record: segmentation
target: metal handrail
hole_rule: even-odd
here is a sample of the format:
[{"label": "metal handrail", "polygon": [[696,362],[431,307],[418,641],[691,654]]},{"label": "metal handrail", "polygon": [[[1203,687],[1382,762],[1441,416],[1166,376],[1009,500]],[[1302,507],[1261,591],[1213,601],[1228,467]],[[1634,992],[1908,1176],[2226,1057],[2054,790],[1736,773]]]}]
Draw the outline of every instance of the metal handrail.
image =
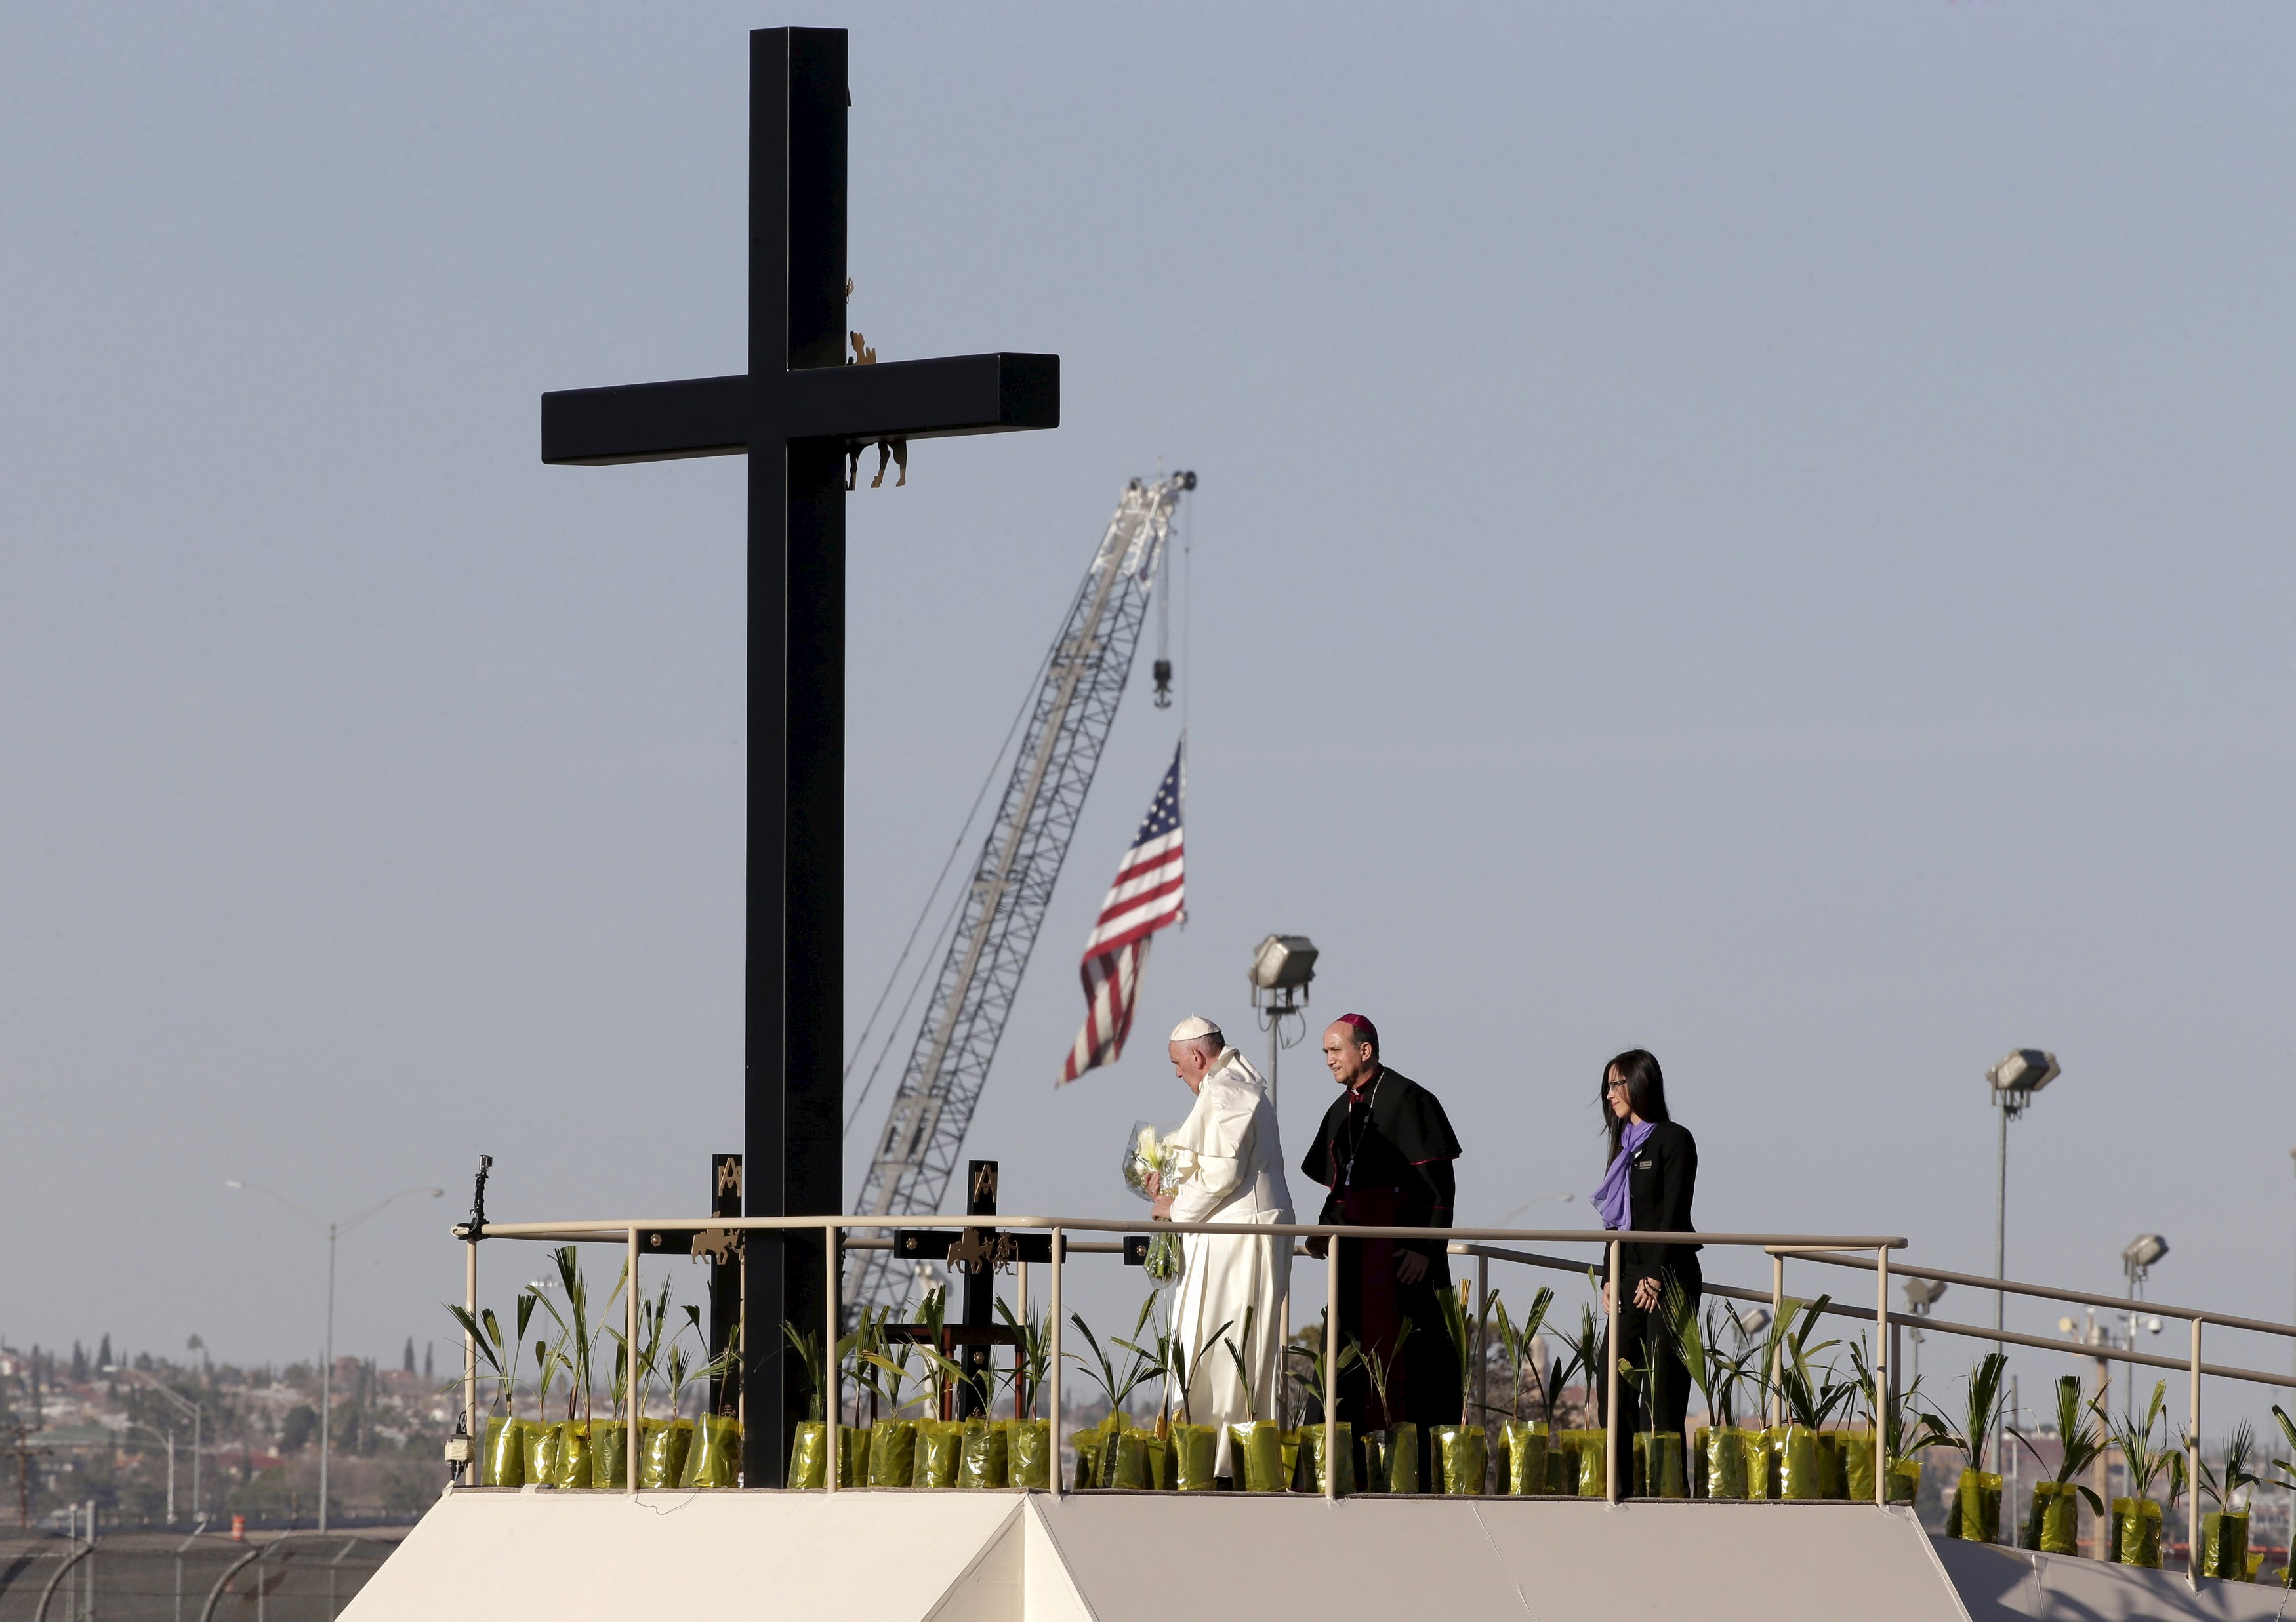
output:
[{"label": "metal handrail", "polygon": [[[2093,1358],[2189,1372],[2188,1359],[2005,1331],[1891,1310],[1886,1319],[1889,1326],[1935,1331]],[[1449,1252],[1576,1273],[1585,1272],[1583,1265],[1562,1258],[1471,1244],[1454,1244]],[[2292,1383],[2289,1371],[2268,1372],[2205,1363],[2201,1371],[2206,1375],[2284,1388]],[[1702,1283],[1702,1295],[1765,1304],[1774,1302],[1768,1292],[1720,1284],[1710,1280]],[[1829,1302],[1823,1308],[1824,1315],[1874,1321],[1876,1315],[1862,1308]],[[1894,1265],[1891,1273],[1934,1278],[1938,1274]],[[2244,1321],[2220,1318],[2211,1314],[2193,1314],[2213,1324],[2239,1324]],[[1811,1258],[1810,1251],[1788,1251],[1783,1254]],[[1845,1265],[1870,1267],[1872,1264],[1853,1261]]]},{"label": "metal handrail", "polygon": [[[2267,1384],[2286,1384],[2283,1376],[2202,1361],[2203,1323],[2292,1336],[2295,1326],[2146,1302],[2146,1310],[2190,1321],[2193,1348],[2185,1362],[2123,1348],[2074,1344],[1889,1310],[1890,1252],[1906,1248],[1904,1237],[1713,1233],[1642,1232],[1161,1221],[1162,1233],[1326,1241],[1325,1497],[1336,1497],[1336,1354],[1340,1245],[1371,1239],[1430,1241],[1440,1236],[1447,1253],[1476,1257],[1480,1323],[1488,1306],[1488,1262],[1495,1259],[1579,1273],[1585,1263],[1495,1246],[1523,1242],[1603,1245],[1609,1276],[1617,1277],[1623,1244],[1761,1249],[1773,1261],[1769,1295],[1718,1284],[1703,1286],[1705,1294],[1783,1305],[1784,1261],[1797,1258],[1872,1271],[1876,1274],[1874,1373],[1877,1382],[1895,1377],[1887,1330],[1900,1325],[2187,1372],[2191,1379],[2188,1467],[2197,1479],[2201,1380],[2209,1375]],[[1088,1217],[886,1214],[489,1223],[480,1233],[461,1225],[453,1232],[466,1243],[466,1306],[476,1315],[476,1246],[481,1237],[570,1242],[622,1241],[632,1280],[636,1279],[641,1230],[819,1233],[824,1241],[827,1345],[835,1345],[840,1325],[841,1249],[881,1247],[885,1240],[846,1239],[846,1234],[922,1228],[1048,1231],[1051,1279],[1047,1390],[1057,1433],[1061,1411],[1062,1274],[1068,1250],[1109,1252],[1121,1245],[1070,1240],[1076,1233],[1136,1233],[1142,1221]],[[2123,1299],[1942,1270],[1903,1267],[1907,1275],[2080,1305],[2128,1307]],[[1614,1503],[1620,1496],[1619,1371],[1614,1358],[1606,1372],[1605,1497]],[[841,1422],[825,1426],[824,1490],[837,1492]],[[1875,1504],[1887,1508],[1886,1426],[1874,1426]],[[476,1415],[475,1345],[466,1348],[466,1406]],[[839,1413],[843,1374],[832,1366],[824,1412]],[[1620,1330],[1620,1292],[1613,1290],[1607,1307],[1611,1345]],[[629,1494],[639,1491],[638,1446],[627,1446]],[[638,1290],[628,1290],[629,1343],[636,1344]],[[1826,1313],[1865,1319],[1865,1311],[1828,1302]],[[2198,1496],[2191,1504],[2191,1539],[2198,1546]],[[1062,1493],[1056,1454],[1052,1491]]]},{"label": "metal handrail", "polygon": [[[1892,1268],[1899,1274],[1982,1290],[2123,1311],[2141,1307],[2144,1315],[2205,1321],[2210,1324],[2296,1339],[2296,1324],[2237,1316],[2211,1310],[2167,1305],[2154,1301],[2070,1290],[1965,1273],[1902,1266]],[[1775,1248],[1779,1255],[1841,1266],[1870,1269],[1872,1264],[1857,1257],[1783,1246]],[[2278,1383],[2290,1383],[2284,1376]]]},{"label": "metal handrail", "polygon": [[[1606,1244],[1619,1239],[1636,1243],[1710,1245],[1802,1250],[1904,1249],[1910,1243],[1904,1237],[1643,1231],[1622,1234],[1603,1230],[1390,1227],[1344,1225],[1179,1222],[1159,1218],[1152,1225],[1162,1232],[1267,1237],[1410,1238],[1425,1240],[1438,1233],[1451,1241],[1515,1241]],[[1031,1216],[837,1216],[648,1218],[486,1224],[484,1238],[606,1241],[621,1238],[628,1230],[734,1230],[772,1231],[982,1228],[1135,1233],[1150,1225],[1140,1220]]]}]

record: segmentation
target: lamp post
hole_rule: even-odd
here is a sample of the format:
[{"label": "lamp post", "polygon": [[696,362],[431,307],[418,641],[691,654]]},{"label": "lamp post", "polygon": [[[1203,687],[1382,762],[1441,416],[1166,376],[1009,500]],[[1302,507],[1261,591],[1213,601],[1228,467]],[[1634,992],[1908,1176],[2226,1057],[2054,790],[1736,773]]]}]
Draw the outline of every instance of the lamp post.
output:
[{"label": "lamp post", "polygon": [[[2062,1072],[2054,1053],[2037,1049],[2021,1049],[2013,1051],[1987,1071],[1991,1099],[1999,1114],[1997,1210],[1997,1280],[2005,1281],[2005,1214],[2008,1124],[2022,1114],[2035,1094]],[[2005,1291],[1996,1290],[1995,1325],[1997,1332],[2004,1330]],[[1997,1351],[2006,1348],[1997,1340]]]},{"label": "lamp post", "polygon": [[[126,1376],[138,1380],[172,1405],[179,1413],[188,1413],[194,1425],[191,1511],[193,1521],[199,1520],[201,1506],[201,1457],[202,1450],[202,1405],[183,1397],[146,1371],[130,1365],[116,1364],[103,1366],[103,1373]],[[175,1441],[171,1433],[168,1438],[169,1477],[168,1518],[170,1525],[175,1524],[174,1491]]]},{"label": "lamp post", "polygon": [[[1936,1302],[1946,1291],[1948,1287],[1944,1282],[1909,1277],[1905,1281],[1904,1289],[1910,1314],[1918,1316],[1930,1316]],[[1919,1377],[1918,1361],[1924,1333],[1917,1328],[1913,1332],[1914,1345],[1912,1376],[1915,1381]]]},{"label": "lamp post", "polygon": [[1271,1106],[1276,1102],[1278,1066],[1282,1044],[1281,1025],[1283,1019],[1297,1014],[1308,1003],[1308,987],[1319,953],[1307,936],[1270,934],[1256,948],[1248,975],[1252,989],[1252,1003],[1260,1023],[1270,1034],[1270,1061],[1267,1075]]},{"label": "lamp post", "polygon": [[[163,1432],[155,1428],[131,1421],[126,1429],[139,1430],[160,1438],[165,1443],[167,1461],[166,1520],[170,1527],[176,1524],[175,1489],[176,1482],[176,1436],[172,1429]],[[116,1372],[107,1366],[106,1372]]]},{"label": "lamp post", "polygon": [[322,1375],[320,1479],[316,1530],[324,1534],[328,1528],[332,1413],[332,1372],[334,1358],[332,1339],[337,1240],[398,1200],[417,1195],[439,1199],[445,1192],[439,1188],[408,1188],[391,1194],[340,1222],[324,1220],[274,1189],[248,1180],[226,1179],[227,1188],[266,1193],[299,1219],[326,1230],[328,1248],[325,1337]]}]

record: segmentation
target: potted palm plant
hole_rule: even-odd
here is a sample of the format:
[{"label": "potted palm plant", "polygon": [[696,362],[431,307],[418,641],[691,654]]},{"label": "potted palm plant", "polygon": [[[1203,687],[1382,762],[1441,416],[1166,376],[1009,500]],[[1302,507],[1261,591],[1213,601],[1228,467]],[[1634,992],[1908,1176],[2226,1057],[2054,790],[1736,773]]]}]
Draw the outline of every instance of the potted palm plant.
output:
[{"label": "potted palm plant", "polygon": [[1013,1487],[1050,1491],[1055,1461],[1051,1422],[1037,1419],[1036,1411],[1050,1365],[1047,1313],[1029,1323],[1019,1319],[1000,1298],[996,1308],[1014,1330],[1017,1356],[1013,1374],[1015,1417],[1008,1446],[1007,1480]]},{"label": "potted palm plant", "polygon": [[[1091,1353],[1091,1362],[1073,1352],[1067,1355],[1103,1391],[1108,1412],[1100,1427],[1072,1438],[1077,1452],[1078,1487],[1145,1489],[1152,1487],[1144,1436],[1128,1425],[1125,1406],[1132,1393],[1155,1374],[1152,1359],[1134,1349],[1130,1360],[1119,1366],[1079,1314],[1070,1314],[1070,1321],[1083,1337]],[[1131,1336],[1134,1340],[1141,1339],[1153,1311],[1156,1296],[1152,1291],[1141,1306]]]},{"label": "potted palm plant", "polygon": [[2149,1496],[2153,1484],[2166,1470],[2174,1484],[2181,1487],[2182,1455],[2166,1446],[2164,1416],[2166,1381],[2157,1381],[2141,1425],[2131,1414],[2116,1420],[2093,1398],[2091,1407],[2103,1423],[2114,1446],[2121,1454],[2128,1495],[2111,1501],[2108,1559],[2122,1564],[2156,1569],[2161,1565],[2161,1537],[2163,1517],[2162,1505]]},{"label": "potted palm plant", "polygon": [[1823,1295],[1811,1302],[1786,1299],[1769,1329],[1764,1360],[1785,1422],[1770,1427],[1762,1437],[1762,1496],[1784,1500],[1814,1501],[1824,1495],[1820,1437],[1828,1416],[1857,1394],[1854,1384],[1833,1382],[1830,1368],[1823,1378],[1813,1366],[1812,1354],[1829,1349],[1838,1343],[1828,1339],[1812,1346],[1808,1340],[1831,1299]]},{"label": "potted palm plant", "polygon": [[[1922,1413],[1921,1378],[1917,1375],[1900,1395],[1885,1402],[1879,1397],[1876,1373],[1867,1364],[1862,1342],[1851,1346],[1853,1364],[1870,1424],[1881,1428],[1888,1462],[1887,1501],[1911,1504],[1918,1501],[1923,1449],[1946,1444],[1945,1431],[1933,1416]],[[1859,1502],[1874,1501],[1873,1455],[1870,1434],[1844,1454],[1844,1462],[1849,1497]]]},{"label": "potted palm plant", "polygon": [[1338,1434],[1326,1446],[1325,1428],[1321,1420],[1333,1372],[1341,1377],[1358,1363],[1359,1345],[1352,1337],[1336,1354],[1336,1371],[1327,1368],[1320,1338],[1311,1352],[1295,1355],[1295,1364],[1288,1374],[1300,1398],[1301,1413],[1320,1416],[1312,1422],[1304,1421],[1300,1426],[1300,1454],[1311,1491],[1324,1492],[1326,1471],[1336,1466],[1338,1472],[1337,1495],[1350,1495],[1356,1491],[1355,1449],[1352,1423],[1341,1421],[1335,1427]]},{"label": "potted palm plant", "polygon": [[550,1420],[550,1393],[558,1374],[570,1367],[564,1352],[566,1338],[562,1331],[554,1342],[537,1338],[532,1349],[537,1368],[537,1421],[527,1428],[525,1472],[527,1485],[551,1486],[556,1484],[562,1428]]},{"label": "potted palm plant", "polygon": [[[2296,1422],[2277,1405],[2273,1405],[2271,1412],[2291,1449],[2291,1459],[2271,1459],[2268,1470],[2281,1476],[2289,1487],[2292,1494],[2296,1494]],[[2292,1549],[2288,1559],[2280,1569],[2280,1584],[2284,1587],[2296,1587],[2296,1549]]]},{"label": "potted palm plant", "polygon": [[[1587,1497],[1603,1497],[1606,1493],[1606,1433],[1602,1428],[1579,1428],[1561,1433],[1568,1462],[1564,1490]],[[1603,1378],[1605,1326],[1598,1322],[1592,1306],[1582,1304],[1580,1325],[1575,1336],[1567,1338],[1566,1346],[1570,1355],[1567,1368],[1570,1373],[1583,1375],[1586,1382],[1586,1412],[1597,1412],[1597,1381]],[[1550,1388],[1558,1399],[1561,1387],[1550,1373]]]},{"label": "potted palm plant", "polygon": [[1162,1335],[1161,1371],[1166,1389],[1162,1407],[1168,1415],[1176,1392],[1180,1419],[1168,1425],[1174,1489],[1180,1491],[1210,1491],[1214,1484],[1219,1438],[1217,1427],[1193,1421],[1193,1385],[1205,1353],[1227,1335],[1234,1321],[1224,1322],[1195,1346],[1185,1345],[1175,1331]]},{"label": "potted palm plant", "polygon": [[[2063,1376],[2055,1384],[2055,1429],[2062,1450],[2052,1479],[2037,1482],[2018,1544],[2023,1548],[2067,1556],[2079,1553],[2079,1502],[2086,1498],[2095,1514],[2103,1517],[2106,1508],[2094,1490],[2075,1481],[2103,1452],[2107,1444],[2077,1376]],[[2012,1426],[2009,1432],[2032,1454],[2038,1467],[2045,1464],[2039,1452],[2022,1432]]]},{"label": "potted palm plant", "polygon": [[1420,1431],[1415,1421],[1392,1420],[1390,1396],[1391,1382],[1404,1348],[1414,1330],[1411,1319],[1401,1318],[1390,1355],[1384,1356],[1350,1337],[1349,1346],[1364,1372],[1382,1425],[1358,1439],[1363,1464],[1357,1476],[1365,1492],[1414,1494],[1421,1491]]},{"label": "potted palm plant", "polygon": [[1460,1421],[1435,1425],[1434,1442],[1442,1492],[1455,1495],[1480,1495],[1485,1489],[1488,1464],[1487,1432],[1484,1426],[1470,1422],[1472,1408],[1472,1372],[1477,1351],[1477,1323],[1470,1317],[1464,1298],[1472,1286],[1463,1279],[1457,1290],[1438,1291],[1437,1299],[1457,1367],[1462,1397]]},{"label": "potted palm plant", "polygon": [[2247,1468],[2256,1454],[2257,1439],[2251,1424],[2243,1419],[2229,1435],[2219,1469],[2212,1469],[2204,1456],[2199,1458],[2199,1488],[2216,1507],[2202,1515],[2199,1572],[2202,1576],[2245,1582],[2248,1578],[2248,1534],[2250,1516],[2242,1495],[2260,1479]]},{"label": "potted palm plant", "polygon": [[460,1304],[447,1304],[450,1314],[475,1344],[480,1359],[493,1373],[503,1413],[487,1417],[481,1465],[483,1485],[515,1487],[525,1483],[525,1425],[515,1414],[516,1372],[537,1299],[531,1291],[521,1291],[514,1300],[514,1331],[506,1338],[494,1311],[488,1307],[475,1317]]},{"label": "potted palm plant", "polygon": [[[1661,1312],[1677,1355],[1702,1394],[1710,1423],[1696,1429],[1690,1486],[1694,1496],[1742,1500],[1748,1496],[1747,1460],[1751,1437],[1737,1422],[1736,1403],[1752,1352],[1734,1316],[1718,1304],[1710,1309],[1702,1325],[1694,1307],[1677,1282],[1669,1280],[1661,1298]],[[1734,1355],[1722,1350],[1718,1335],[1726,1317],[1736,1333],[1740,1349]]]},{"label": "potted palm plant", "polygon": [[1528,1421],[1523,1418],[1524,1370],[1531,1360],[1533,1344],[1554,1299],[1554,1290],[1541,1286],[1520,1324],[1512,1320],[1503,1299],[1493,1298],[1493,1316],[1510,1369],[1510,1404],[1503,1427],[1498,1470],[1501,1491],[1513,1495],[1544,1495],[1548,1491],[1547,1455],[1551,1426],[1545,1421]]},{"label": "potted palm plant", "polygon": [[1964,1464],[1948,1516],[1947,1536],[1988,1543],[1998,1542],[2003,1479],[1997,1473],[1984,1470],[1980,1463],[2006,1399],[2004,1378],[2005,1354],[1988,1353],[1973,1366],[1965,1382],[1965,1401],[1957,1431],[1939,1414],[1942,1443],[1964,1454]]}]

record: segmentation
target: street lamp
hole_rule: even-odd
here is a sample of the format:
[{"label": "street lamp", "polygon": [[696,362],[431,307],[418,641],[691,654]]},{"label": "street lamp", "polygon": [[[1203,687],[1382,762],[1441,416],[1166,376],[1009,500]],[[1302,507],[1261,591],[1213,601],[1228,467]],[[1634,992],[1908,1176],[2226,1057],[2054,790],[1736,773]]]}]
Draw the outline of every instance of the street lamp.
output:
[{"label": "street lamp", "polygon": [[[2009,1122],[2021,1115],[2035,1094],[2062,1073],[2054,1053],[2031,1048],[2014,1050],[1986,1072],[1992,1101],[2000,1114],[1997,1210],[1997,1280],[2005,1281],[2005,1233],[2006,1153]],[[2004,1329],[2005,1291],[1996,1290],[1995,1315],[1997,1333]]]},{"label": "street lamp", "polygon": [[[172,1429],[163,1432],[156,1428],[130,1421],[124,1428],[129,1430],[139,1430],[162,1440],[165,1445],[167,1461],[166,1522],[171,1527],[176,1524],[175,1488],[176,1481],[176,1435]],[[106,1372],[114,1372],[108,1366]]]},{"label": "street lamp", "polygon": [[324,1356],[322,1369],[321,1431],[322,1435],[317,1530],[324,1534],[328,1528],[332,1413],[331,1383],[334,1358],[332,1339],[337,1240],[400,1199],[415,1196],[442,1198],[444,1191],[439,1188],[408,1188],[391,1194],[341,1222],[325,1221],[270,1187],[250,1181],[227,1178],[226,1185],[231,1189],[266,1193],[299,1219],[327,1230],[328,1262]]},{"label": "street lamp", "polygon": [[1270,934],[1256,948],[1248,975],[1252,989],[1252,1004],[1262,1027],[1270,1032],[1268,1081],[1271,1106],[1275,1102],[1282,1020],[1299,1012],[1308,1003],[1308,987],[1319,952],[1306,936]]},{"label": "street lamp", "polygon": [[[203,1415],[201,1405],[181,1396],[148,1372],[127,1364],[105,1364],[102,1372],[113,1375],[127,1375],[140,1381],[176,1407],[178,1413],[189,1413],[194,1423],[192,1496],[192,1519],[197,1523],[201,1514],[201,1463]],[[168,1435],[168,1523],[175,1524],[174,1493],[175,1446],[173,1434]]]},{"label": "street lamp", "polygon": [[[1916,1316],[1931,1316],[1935,1303],[1947,1290],[1948,1285],[1942,1281],[1909,1277],[1904,1281],[1904,1290],[1910,1313]],[[1913,1331],[1914,1348],[1912,1375],[1916,1382],[1919,1377],[1918,1359],[1924,1337],[1919,1327]]]}]

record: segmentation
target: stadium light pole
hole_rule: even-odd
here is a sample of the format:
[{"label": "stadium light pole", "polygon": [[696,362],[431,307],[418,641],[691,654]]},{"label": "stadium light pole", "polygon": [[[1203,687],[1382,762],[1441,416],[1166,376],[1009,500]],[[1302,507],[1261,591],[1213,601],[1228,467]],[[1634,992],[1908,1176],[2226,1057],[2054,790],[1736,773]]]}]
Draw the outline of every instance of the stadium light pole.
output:
[{"label": "stadium light pole", "polygon": [[[1997,1208],[1997,1280],[2005,1282],[2005,1236],[2006,1156],[2009,1123],[2022,1114],[2035,1094],[2062,1072],[2054,1053],[2037,1049],[2018,1049],[2010,1053],[1986,1072],[1991,1098],[1999,1116]],[[2005,1328],[2005,1291],[1996,1290],[1995,1314],[1997,1334]],[[1997,1350],[2005,1350],[2005,1342],[1996,1341]]]},{"label": "stadium light pole", "polygon": [[299,1219],[326,1230],[328,1249],[325,1334],[322,1377],[320,1474],[317,1530],[323,1534],[328,1530],[332,1406],[331,1381],[333,1361],[333,1327],[337,1241],[340,1235],[350,1232],[398,1200],[418,1195],[439,1199],[445,1192],[439,1188],[410,1188],[390,1194],[340,1223],[324,1220],[269,1186],[242,1179],[226,1179],[227,1188],[266,1194]]},{"label": "stadium light pole", "polygon": [[1252,1004],[1260,1022],[1270,1034],[1268,1083],[1271,1107],[1276,1102],[1282,1020],[1297,1013],[1307,1005],[1318,950],[1306,936],[1269,934],[1255,949],[1248,976],[1252,988]]}]

